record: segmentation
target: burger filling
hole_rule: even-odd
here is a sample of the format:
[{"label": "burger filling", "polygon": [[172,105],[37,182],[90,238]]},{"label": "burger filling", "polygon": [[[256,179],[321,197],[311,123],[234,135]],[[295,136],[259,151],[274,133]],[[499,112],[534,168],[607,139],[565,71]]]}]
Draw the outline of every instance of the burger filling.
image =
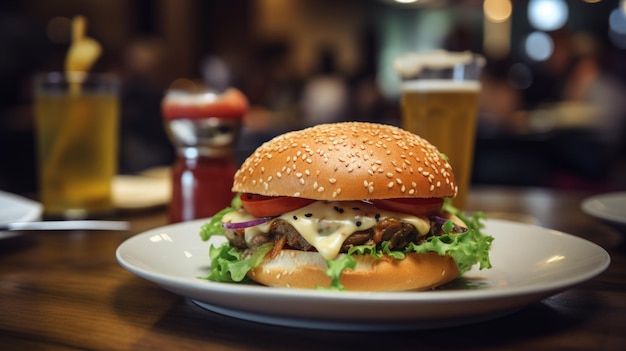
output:
[{"label": "burger filling", "polygon": [[443,208],[435,214],[419,216],[381,209],[366,201],[314,201],[303,207],[273,217],[256,217],[250,214],[238,203],[235,198],[232,206],[215,215],[209,223],[203,225],[200,235],[204,241],[215,235],[224,235],[228,241],[219,247],[211,246],[209,254],[211,258],[210,275],[204,279],[226,282],[239,282],[245,280],[247,272],[261,263],[264,259],[276,257],[283,249],[319,252],[326,260],[329,268],[326,274],[332,278],[331,289],[342,289],[339,279],[343,269],[353,269],[356,264],[353,255],[370,255],[380,258],[384,253],[400,260],[408,253],[419,253],[436,252],[440,255],[450,255],[454,260],[461,275],[475,264],[480,264],[480,269],[491,267],[488,253],[493,237],[480,233],[482,213],[476,213],[471,217],[467,217],[448,203],[444,203]]},{"label": "burger filling", "polygon": [[[282,248],[306,251],[318,251],[326,259],[333,259],[340,253],[346,253],[353,247],[363,245],[377,245],[384,241],[390,250],[405,250],[410,243],[419,244],[429,236],[441,233],[441,226],[427,218],[395,213],[379,209],[367,202],[355,201],[334,202],[330,201],[317,201],[307,206],[284,214],[262,224],[240,229],[227,229],[225,235],[231,245],[241,250],[254,249],[269,242],[275,243],[270,256],[275,256]],[[238,223],[250,221],[252,217],[244,211],[234,211],[224,216],[223,221],[227,223]],[[457,222],[463,223],[449,212],[446,216]],[[463,226],[456,226],[456,231],[464,231]]]}]

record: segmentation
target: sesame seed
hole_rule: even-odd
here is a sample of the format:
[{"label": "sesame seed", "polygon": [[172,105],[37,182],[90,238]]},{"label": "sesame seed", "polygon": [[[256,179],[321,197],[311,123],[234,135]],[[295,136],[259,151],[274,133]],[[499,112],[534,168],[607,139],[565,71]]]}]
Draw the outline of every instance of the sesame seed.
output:
[{"label": "sesame seed", "polygon": [[322,186],[321,186],[317,189],[318,192],[322,192],[326,189]]},{"label": "sesame seed", "polygon": [[386,175],[388,178],[392,178],[393,177],[393,173],[389,172],[387,172]]},{"label": "sesame seed", "polygon": [[330,178],[328,179],[329,183],[334,184],[336,183],[336,178]]},{"label": "sesame seed", "polygon": [[394,182],[389,182],[387,185],[388,188],[392,188],[394,186]]},{"label": "sesame seed", "polygon": [[430,191],[434,191],[435,186],[431,184],[430,189]]}]

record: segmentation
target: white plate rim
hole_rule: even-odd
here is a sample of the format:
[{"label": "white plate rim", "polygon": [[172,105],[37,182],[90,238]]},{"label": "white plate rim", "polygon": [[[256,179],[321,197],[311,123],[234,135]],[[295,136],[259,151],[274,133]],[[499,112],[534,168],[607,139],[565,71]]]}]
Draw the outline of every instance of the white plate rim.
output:
[{"label": "white plate rim", "polygon": [[[479,313],[461,315],[455,320],[443,318],[434,324],[428,324],[429,327],[462,324],[495,317],[516,311],[528,304],[549,296],[590,279],[602,273],[610,264],[610,256],[603,248],[582,238],[537,226],[501,220],[487,220],[487,232],[490,225],[502,225],[518,229],[540,231],[545,235],[551,235],[583,245],[589,250],[594,251],[597,261],[582,274],[567,277],[547,283],[540,283],[514,287],[500,287],[496,289],[460,290],[446,290],[415,292],[386,292],[378,293],[345,291],[341,292],[271,288],[262,286],[220,283],[200,280],[195,277],[186,277],[163,274],[157,271],[143,268],[128,261],[130,243],[186,226],[199,228],[205,219],[156,228],[136,235],[123,242],[116,251],[116,257],[121,266],[136,275],[159,285],[165,289],[189,298],[202,307],[215,312],[253,321],[286,326],[343,330],[370,329],[425,328],[423,317],[436,319],[442,316],[418,316],[414,322],[406,324],[406,319],[394,324],[387,316],[356,322],[330,316],[321,316],[311,322],[304,322],[300,320],[309,317],[277,314],[264,319],[261,313],[231,306],[220,306],[213,298],[220,295],[227,295],[264,300],[291,299],[312,302],[319,304],[344,304],[348,303],[401,304],[422,305],[431,304],[459,304],[463,306],[481,301],[495,301],[506,306]],[[507,303],[507,298],[521,300],[514,304]]]},{"label": "white plate rim", "polygon": [[[4,207],[11,208],[12,217],[4,217],[0,214],[0,225],[4,225],[11,222],[25,222],[34,221],[40,219],[43,212],[43,208],[42,204],[38,202],[13,193],[0,190],[0,203]],[[20,231],[0,231],[0,239],[6,239],[20,235]],[[0,209],[5,213],[4,209]]]},{"label": "white plate rim", "polygon": [[626,191],[620,191],[618,192],[613,192],[595,195],[584,199],[581,203],[581,209],[586,213],[598,219],[604,220],[620,224],[626,224],[626,217],[624,216],[616,215],[611,212],[606,211],[598,208],[597,204],[606,202],[608,200],[621,200],[626,207]]}]

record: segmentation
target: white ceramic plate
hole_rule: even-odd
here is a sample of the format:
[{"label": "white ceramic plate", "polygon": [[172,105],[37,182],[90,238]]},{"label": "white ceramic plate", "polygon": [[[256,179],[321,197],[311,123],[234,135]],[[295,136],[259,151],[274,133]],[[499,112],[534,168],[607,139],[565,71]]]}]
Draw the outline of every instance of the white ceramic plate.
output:
[{"label": "white ceramic plate", "polygon": [[596,218],[618,224],[626,227],[626,192],[615,192],[613,193],[609,193],[593,196],[584,200],[581,204],[581,207],[584,212]]},{"label": "white ceramic plate", "polygon": [[246,320],[285,326],[341,330],[380,330],[423,329],[459,325],[481,321],[508,314],[598,275],[608,267],[610,258],[606,251],[597,245],[574,236],[536,226],[499,220],[489,220],[485,231],[495,237],[490,258],[494,267],[490,270],[471,270],[460,280],[447,289],[422,292],[390,292],[386,293],[342,292],[272,288],[256,285],[218,283],[196,278],[208,274],[208,243],[201,241],[198,234],[200,226],[207,220],[199,220],[156,228],[129,238],[117,248],[116,256],[120,264],[129,271],[174,293],[190,298],[200,306],[211,311]]},{"label": "white ceramic plate", "polygon": [[[11,193],[0,191],[0,225],[4,225],[13,222],[21,222],[37,220],[41,218],[43,208],[41,204],[35,201]],[[0,239],[4,239],[16,236],[20,233],[16,231],[0,231]]]}]

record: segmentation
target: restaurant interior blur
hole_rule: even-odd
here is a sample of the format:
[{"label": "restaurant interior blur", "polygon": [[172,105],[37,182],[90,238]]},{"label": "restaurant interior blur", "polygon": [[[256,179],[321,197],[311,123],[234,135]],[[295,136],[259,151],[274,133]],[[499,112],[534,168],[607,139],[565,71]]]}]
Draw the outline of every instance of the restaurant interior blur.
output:
[{"label": "restaurant interior blur", "polygon": [[458,51],[470,50],[484,55],[487,61],[483,75],[473,176],[473,184],[528,186],[574,189],[609,190],[626,189],[626,1],[622,0],[418,0],[240,0],[218,1],[186,0],[3,0],[0,4],[0,189],[18,193],[36,193],[37,187],[31,77],[37,72],[60,71],[70,42],[71,17],[82,13],[89,21],[88,34],[102,43],[103,53],[92,71],[116,73],[122,80],[119,172],[131,174],[173,162],[175,153],[163,127],[160,105],[167,88],[180,79],[197,80],[216,90],[237,86],[247,97],[251,105],[235,152],[239,161],[267,139],[284,131],[325,122],[353,120],[400,124],[399,81],[392,64],[394,57],[406,52],[439,49]]}]

